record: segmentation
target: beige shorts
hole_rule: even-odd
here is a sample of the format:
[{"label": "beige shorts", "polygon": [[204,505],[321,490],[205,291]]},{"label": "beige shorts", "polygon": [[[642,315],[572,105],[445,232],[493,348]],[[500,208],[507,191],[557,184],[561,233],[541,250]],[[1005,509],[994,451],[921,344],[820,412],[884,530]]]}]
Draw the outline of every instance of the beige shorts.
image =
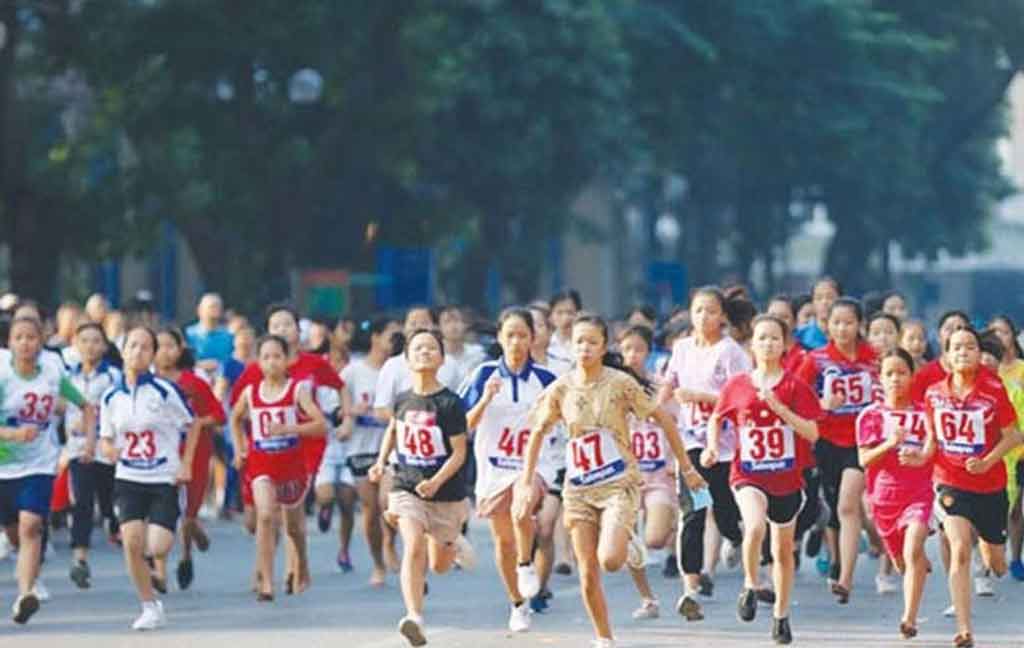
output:
[{"label": "beige shorts", "polygon": [[446,546],[453,544],[461,533],[462,527],[469,518],[469,506],[467,500],[452,502],[437,502],[424,500],[417,496],[404,491],[395,491],[388,494],[388,512],[402,518],[408,518],[422,525],[426,533],[439,543]]},{"label": "beige shorts", "polygon": [[[478,499],[477,504],[477,515],[481,518],[489,518],[501,514],[511,514],[514,495],[515,482],[501,491],[489,497]],[[535,515],[540,509],[547,491],[547,486],[544,480],[539,475],[534,474],[534,498],[535,506],[531,513]]]},{"label": "beige shorts", "polygon": [[636,484],[628,483],[617,483],[604,486],[566,490],[563,495],[564,516],[563,518],[566,528],[571,530],[574,524],[584,522],[603,527],[614,524],[631,531],[634,527],[641,502],[640,488]]}]

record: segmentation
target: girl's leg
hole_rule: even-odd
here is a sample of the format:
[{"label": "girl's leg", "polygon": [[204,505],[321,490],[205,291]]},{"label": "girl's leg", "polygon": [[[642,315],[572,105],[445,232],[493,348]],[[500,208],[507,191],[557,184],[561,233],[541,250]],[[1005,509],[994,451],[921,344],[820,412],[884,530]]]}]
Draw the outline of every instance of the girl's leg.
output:
[{"label": "girl's leg", "polygon": [[971,523],[965,517],[952,515],[947,517],[943,524],[946,536],[949,540],[950,550],[949,585],[951,599],[954,605],[959,633],[972,633],[971,616],[971,572],[972,530]]},{"label": "girl's leg", "polygon": [[928,564],[925,552],[925,542],[928,536],[928,528],[922,523],[911,523],[904,532],[903,556],[904,572],[903,578],[904,590],[904,605],[903,622],[913,627],[917,626],[917,619],[928,569]]},{"label": "girl's leg", "polygon": [[849,591],[852,587],[853,576],[857,558],[861,529],[861,499],[864,489],[864,475],[861,471],[854,469],[847,469],[842,472],[839,492],[838,515],[840,523],[839,538],[839,557],[840,571],[839,584]]},{"label": "girl's leg", "polygon": [[517,537],[510,512],[497,513],[488,519],[495,548],[495,562],[510,601],[516,605],[521,604],[524,598],[519,591],[517,575]]},{"label": "girl's leg", "polygon": [[402,537],[403,545],[403,552],[401,564],[400,580],[402,593],[408,615],[417,618],[422,618],[424,593],[425,571],[427,564],[427,539],[425,527],[415,520],[408,517],[400,517],[399,522],[399,531]]},{"label": "girl's leg", "polygon": [[16,568],[19,594],[25,595],[31,592],[39,575],[42,541],[43,518],[38,514],[22,510],[18,515],[18,538],[19,549]]},{"label": "girl's leg", "polygon": [[259,594],[273,595],[274,555],[276,550],[278,535],[278,528],[281,517],[274,486],[270,480],[263,479],[254,482],[252,486],[256,515],[256,585]]},{"label": "girl's leg", "polygon": [[771,524],[772,549],[774,557],[772,574],[776,598],[773,612],[775,619],[783,619],[789,616],[790,605],[795,575],[795,562],[794,553],[796,524],[791,524],[783,526]]},{"label": "girl's leg", "polygon": [[756,488],[748,487],[737,490],[736,498],[743,521],[745,533],[743,538],[742,549],[744,576],[744,589],[756,590],[760,588],[759,572],[763,541],[767,530],[766,524],[767,520],[768,500],[765,494]]},{"label": "girl's leg", "polygon": [[123,549],[127,570],[141,602],[151,602],[155,600],[152,584],[150,570],[145,558],[146,546],[146,523],[142,520],[131,520],[120,524]]},{"label": "girl's leg", "polygon": [[608,616],[607,604],[601,582],[601,568],[598,557],[599,535],[599,526],[591,522],[576,521],[569,530],[578,565],[583,600],[598,638],[612,639],[612,634]]}]

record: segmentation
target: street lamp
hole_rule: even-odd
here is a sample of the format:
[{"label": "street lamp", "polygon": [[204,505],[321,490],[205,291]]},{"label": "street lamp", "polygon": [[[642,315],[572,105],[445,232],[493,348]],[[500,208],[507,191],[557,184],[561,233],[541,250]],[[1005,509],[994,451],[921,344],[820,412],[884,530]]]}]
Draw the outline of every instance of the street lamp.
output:
[{"label": "street lamp", "polygon": [[302,68],[294,73],[288,83],[288,93],[289,99],[292,103],[306,105],[318,102],[322,96],[323,88],[323,77],[317,70],[310,68]]}]

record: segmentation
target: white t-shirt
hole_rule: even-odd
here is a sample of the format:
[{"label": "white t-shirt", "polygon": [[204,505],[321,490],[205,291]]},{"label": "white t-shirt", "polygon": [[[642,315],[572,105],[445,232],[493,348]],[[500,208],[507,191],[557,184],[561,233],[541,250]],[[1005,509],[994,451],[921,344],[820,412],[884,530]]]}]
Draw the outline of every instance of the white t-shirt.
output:
[{"label": "white t-shirt", "polygon": [[28,379],[17,374],[9,353],[6,359],[0,359],[0,401],[3,411],[3,425],[10,427],[33,425],[39,430],[36,438],[30,442],[0,442],[0,479],[15,479],[32,475],[55,475],[61,447],[57,430],[57,407],[61,397],[62,374],[52,362],[45,362],[46,353],[39,356],[36,374]]},{"label": "white t-shirt", "polygon": [[106,391],[101,400],[100,417],[100,437],[113,441],[119,452],[115,478],[145,484],[174,484],[180,464],[179,447],[183,434],[194,418],[183,394],[175,384],[149,373],[138,376],[135,387],[129,387],[123,380]]},{"label": "white t-shirt", "polygon": [[367,412],[354,417],[351,437],[345,444],[346,455],[350,458],[363,457],[355,460],[361,461],[370,456],[375,459],[379,451],[388,421],[376,418],[373,413],[374,397],[379,374],[381,370],[373,367],[364,359],[358,359],[351,362],[342,370],[341,375],[354,406],[362,405],[369,408]]},{"label": "white t-shirt", "polygon": [[[85,374],[80,365],[72,366],[69,375],[70,381],[81,393],[89,403],[98,408],[104,392],[122,381],[122,375],[119,369],[106,363],[102,363],[90,374]],[[85,431],[77,432],[72,432],[79,424],[83,415],[82,410],[69,403],[65,416],[65,425],[67,436],[66,450],[72,458],[77,458],[81,453],[86,441]],[[99,419],[96,423],[97,431],[97,440],[95,456],[95,460],[110,465],[109,461],[104,457],[98,439]]]}]

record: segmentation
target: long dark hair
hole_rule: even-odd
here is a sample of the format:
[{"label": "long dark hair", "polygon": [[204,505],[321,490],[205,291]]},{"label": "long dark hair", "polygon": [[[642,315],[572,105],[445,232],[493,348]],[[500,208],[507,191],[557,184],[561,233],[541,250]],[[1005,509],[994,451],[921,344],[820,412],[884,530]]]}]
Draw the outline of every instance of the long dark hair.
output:
[{"label": "long dark hair", "polygon": [[158,334],[164,334],[173,338],[178,346],[182,349],[178,359],[174,367],[179,370],[189,370],[193,369],[196,363],[194,354],[192,350],[187,344],[184,337],[178,329],[174,327],[165,327],[160,330]]}]

